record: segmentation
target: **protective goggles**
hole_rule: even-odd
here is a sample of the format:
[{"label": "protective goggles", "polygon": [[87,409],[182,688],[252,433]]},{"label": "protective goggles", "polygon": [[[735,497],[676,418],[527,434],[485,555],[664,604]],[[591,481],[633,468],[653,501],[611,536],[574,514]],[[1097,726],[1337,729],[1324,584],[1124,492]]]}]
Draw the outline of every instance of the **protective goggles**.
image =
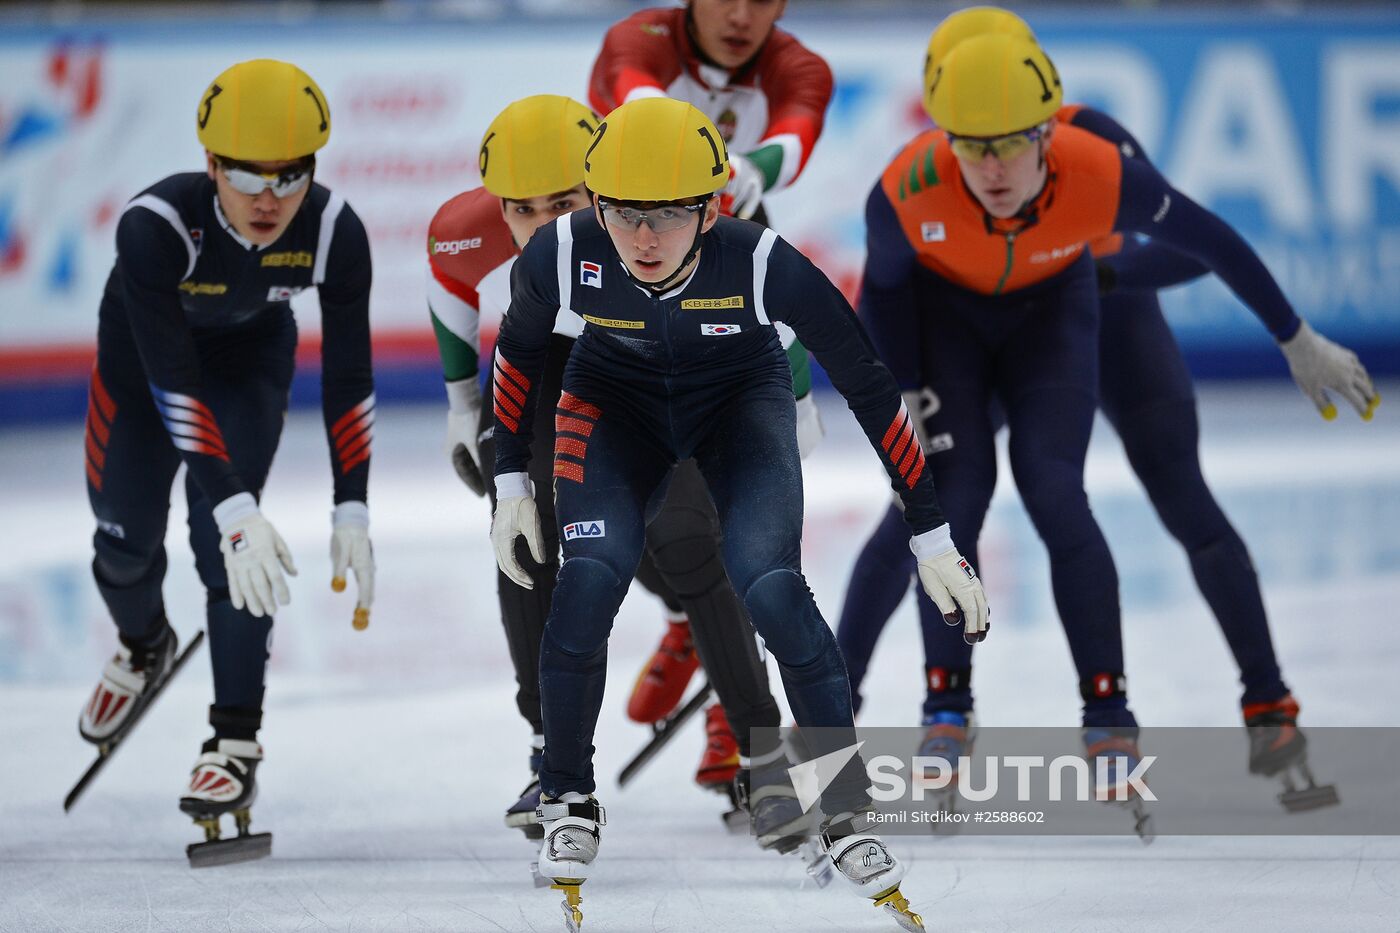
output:
[{"label": "protective goggles", "polygon": [[948,134],[949,144],[955,155],[964,160],[975,163],[981,162],[989,153],[1000,162],[1007,162],[1015,159],[1044,137],[1046,125],[1042,124],[1028,130],[1004,136],[988,138],[980,137],[962,137]]},{"label": "protective goggles", "polygon": [[258,196],[265,190],[270,190],[274,196],[280,199],[299,192],[307,186],[311,179],[314,163],[300,165],[275,173],[261,173],[241,164],[220,160],[219,166],[230,186],[239,193],[250,196]]},{"label": "protective goggles", "polygon": [[623,206],[600,200],[599,204],[607,223],[611,226],[624,230],[637,230],[644,222],[657,234],[679,229],[688,225],[690,216],[705,209],[707,202],[690,205],[680,205],[670,204],[644,210]]}]

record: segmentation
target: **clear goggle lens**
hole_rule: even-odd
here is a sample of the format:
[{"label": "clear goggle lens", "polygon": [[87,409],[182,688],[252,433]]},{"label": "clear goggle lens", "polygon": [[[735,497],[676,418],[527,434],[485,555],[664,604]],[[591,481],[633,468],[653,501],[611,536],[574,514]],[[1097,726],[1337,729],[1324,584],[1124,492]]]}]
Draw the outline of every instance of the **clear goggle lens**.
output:
[{"label": "clear goggle lens", "polygon": [[972,162],[980,162],[989,154],[998,160],[1004,162],[1013,160],[1025,152],[1043,136],[1043,127],[1037,127],[1030,130],[1001,137],[991,138],[960,137],[949,135],[949,144],[955,155],[962,159]]},{"label": "clear goggle lens", "polygon": [[309,184],[312,170],[308,167],[298,167],[278,173],[265,174],[227,163],[220,163],[221,170],[231,187],[240,193],[250,196],[258,196],[265,190],[270,190],[275,197],[283,198],[301,191]]},{"label": "clear goggle lens", "polygon": [[704,209],[705,203],[690,205],[666,205],[646,210],[622,206],[603,201],[599,204],[609,225],[625,230],[637,230],[644,222],[657,234],[682,228],[688,224],[691,215]]}]

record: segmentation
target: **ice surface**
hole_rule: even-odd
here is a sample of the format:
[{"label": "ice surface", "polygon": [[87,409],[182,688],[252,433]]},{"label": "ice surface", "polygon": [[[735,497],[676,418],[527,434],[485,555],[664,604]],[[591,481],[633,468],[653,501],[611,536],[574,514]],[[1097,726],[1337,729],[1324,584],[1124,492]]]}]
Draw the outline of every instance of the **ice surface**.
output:
[{"label": "ice surface", "polygon": [[[82,484],[81,425],[0,434],[0,802],[0,931],[514,931],[562,929],[557,893],[530,887],[531,846],[499,819],[525,781],[528,730],[513,708],[514,685],[496,611],[485,502],[469,497],[441,455],[439,409],[384,408],[377,424],[370,504],[380,583],[370,630],[350,629],[351,598],[328,590],[329,464],[317,415],[293,414],[263,504],[289,543],[301,570],[276,629],[254,829],[276,833],[272,860],[192,873],[182,847],[199,836],[174,805],[207,727],[208,662],[197,658],[68,817],[59,802],[91,757],[73,721],[115,639],[88,575],[90,520]],[[1285,674],[1312,725],[1400,725],[1400,435],[1388,403],[1368,425],[1347,412],[1324,424],[1290,385],[1202,390],[1203,455],[1208,475],[1258,564]],[[904,888],[933,931],[1299,930],[1400,931],[1400,840],[1389,838],[1160,838],[1148,849],[1131,838],[893,838],[913,867]],[[645,736],[622,715],[627,689],[661,629],[658,604],[634,590],[615,625],[609,686],[598,736],[599,795],[610,813],[596,876],[583,887],[587,931],[894,930],[892,923],[844,890],[803,887],[801,867],[722,831],[720,801],[691,782],[702,739],[695,724],[623,793],[612,780]],[[1091,497],[1119,564],[1133,705],[1144,724],[1225,725],[1237,722],[1237,677],[1219,632],[1194,588],[1183,556],[1158,525],[1107,426],[1099,424],[1087,471]],[[1004,471],[981,550],[996,626],[978,661],[979,714],[987,724],[1075,724],[1078,710],[1074,673],[1049,598],[1045,559]],[[880,469],[838,401],[823,407],[830,435],[807,466],[806,568],[820,605],[834,623],[854,552],[889,501]],[[881,641],[867,684],[864,724],[913,724],[922,692],[917,626],[908,600]],[[184,637],[203,623],[179,500],[172,510],[167,608]]]}]

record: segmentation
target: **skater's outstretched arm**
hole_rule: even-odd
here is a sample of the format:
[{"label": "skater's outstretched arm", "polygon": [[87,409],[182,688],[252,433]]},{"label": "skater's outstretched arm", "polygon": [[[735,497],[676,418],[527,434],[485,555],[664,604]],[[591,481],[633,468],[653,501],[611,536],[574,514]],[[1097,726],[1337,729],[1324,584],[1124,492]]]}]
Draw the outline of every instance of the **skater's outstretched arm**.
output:
[{"label": "skater's outstretched arm", "polygon": [[892,487],[904,505],[904,516],[913,533],[910,545],[919,560],[920,578],[928,592],[950,623],[957,622],[959,607],[963,614],[966,638],[981,640],[986,634],[989,614],[980,580],[958,552],[938,502],[911,419],[893,375],[878,358],[865,331],[839,290],[806,258],[771,231],[764,236],[773,238],[762,300],[772,318],[788,323],[821,363],[855,415],[890,476]]}]

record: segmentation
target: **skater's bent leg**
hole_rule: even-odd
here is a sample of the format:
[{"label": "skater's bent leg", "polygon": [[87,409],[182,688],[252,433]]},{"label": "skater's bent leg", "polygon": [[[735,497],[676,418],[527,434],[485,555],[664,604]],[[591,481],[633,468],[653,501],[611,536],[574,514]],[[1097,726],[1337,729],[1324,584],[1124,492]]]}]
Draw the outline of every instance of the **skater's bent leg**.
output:
[{"label": "skater's bent leg", "polygon": [[780,713],[768,686],[766,668],[759,656],[753,630],[744,608],[730,584],[720,556],[718,519],[709,492],[693,460],[686,460],[673,470],[662,509],[647,527],[648,552],[658,573],[672,590],[689,617],[696,650],[719,699],[743,756],[751,756],[751,729],[758,728],[776,729],[780,722]]},{"label": "skater's bent leg", "polygon": [[180,461],[158,416],[129,336],[117,340],[104,330],[99,348],[99,363],[91,376],[85,442],[88,499],[97,522],[92,570],[99,591],[123,639],[131,647],[142,645],[161,634],[166,620],[161,588],[167,565],[164,543],[171,487]]},{"label": "skater's bent leg", "polygon": [[[779,386],[763,385],[743,394],[742,400],[720,416],[697,452],[697,462],[713,494],[723,532],[723,551],[728,572],[767,648],[778,663],[789,702],[799,727],[821,727],[805,734],[814,758],[855,743],[849,681],[834,635],[817,608],[801,571],[802,479],[795,437],[795,416],[791,394]],[[856,758],[824,793],[823,810],[855,810],[867,803],[865,773]]]},{"label": "skater's bent leg", "polygon": [[[186,495],[189,506],[189,538],[200,577],[206,589],[206,616],[215,694],[209,717],[217,738],[253,739],[260,720],[274,619],[234,608],[230,600],[219,532],[209,499],[190,474],[186,474]],[[233,466],[255,496],[259,496],[277,450],[284,421],[291,376],[295,331],[287,324],[269,336],[268,343],[211,358],[205,376],[207,398],[228,442]]]},{"label": "skater's bent leg", "polygon": [[1105,297],[1101,341],[1101,407],[1118,432],[1128,458],[1166,528],[1186,550],[1197,586],[1214,614],[1240,670],[1245,703],[1275,701],[1289,693],[1280,675],[1257,577],[1245,545],[1220,508],[1202,474],[1198,451],[1199,431],[1195,399],[1188,370],[1153,293]]},{"label": "skater's bent leg", "polygon": [[[1053,595],[1082,685],[1120,681],[1124,670],[1117,572],[1106,541],[1092,513],[1083,484],[1084,461],[1097,404],[1098,334],[1095,295],[1087,279],[1083,290],[1068,288],[1043,316],[1018,332],[1016,344],[1008,351],[1002,394],[1009,430],[1009,459],[1022,501],[1049,554]],[[1134,725],[1125,694],[1094,689],[1085,694],[1084,724],[1098,726]]]},{"label": "skater's bent leg", "polygon": [[598,413],[588,416],[588,433],[559,431],[555,459],[556,520],[563,533],[563,558],[542,640],[539,669],[545,747],[540,778],[543,793],[554,799],[567,792],[594,792],[592,739],[601,705],[606,673],[607,639],[616,613],[634,576],[644,543],[644,516],[647,502],[671,466],[659,450],[642,441],[638,427],[626,418],[612,415],[606,394],[580,395],[576,398],[565,392],[559,405],[571,404],[571,411],[560,410],[568,419],[581,420],[578,410],[585,407]]}]

